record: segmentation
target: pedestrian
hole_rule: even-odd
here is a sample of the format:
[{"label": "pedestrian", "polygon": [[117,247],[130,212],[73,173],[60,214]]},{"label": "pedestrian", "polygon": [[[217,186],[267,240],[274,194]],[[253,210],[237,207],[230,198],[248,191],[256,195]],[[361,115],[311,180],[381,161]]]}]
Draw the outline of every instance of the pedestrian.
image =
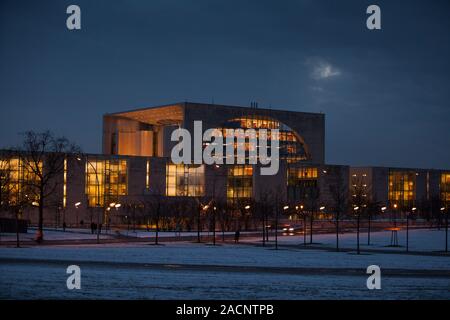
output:
[{"label": "pedestrian", "polygon": [[238,243],[239,242],[240,232],[239,230],[236,230],[235,235],[235,243]]},{"label": "pedestrian", "polygon": [[63,222],[63,232],[65,232],[66,228],[67,227],[66,222]]},{"label": "pedestrian", "polygon": [[91,228],[91,234],[94,234],[94,224],[92,221],[90,226]]}]

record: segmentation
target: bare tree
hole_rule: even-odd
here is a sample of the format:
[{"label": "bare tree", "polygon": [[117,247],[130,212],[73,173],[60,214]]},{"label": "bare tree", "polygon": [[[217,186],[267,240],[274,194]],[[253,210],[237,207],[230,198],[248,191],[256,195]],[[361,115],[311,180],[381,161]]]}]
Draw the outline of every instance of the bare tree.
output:
[{"label": "bare tree", "polygon": [[24,132],[24,139],[21,146],[15,149],[16,156],[19,158],[24,170],[26,176],[22,181],[35,198],[38,205],[38,231],[36,237],[36,242],[41,243],[44,239],[43,229],[44,219],[44,209],[46,206],[46,202],[50,197],[54,196],[57,189],[63,182],[60,176],[64,173],[65,167],[65,161],[69,154],[80,154],[80,148],[64,137],[57,137],[48,131],[37,133],[32,131]]},{"label": "bare tree", "polygon": [[340,222],[343,215],[347,212],[348,208],[348,186],[343,176],[343,172],[338,172],[337,177],[334,182],[329,187],[332,198],[331,211],[333,215],[333,221],[335,225],[336,241],[336,251],[339,251],[339,242]]},{"label": "bare tree", "polygon": [[258,200],[254,205],[254,211],[257,217],[261,220],[262,224],[262,234],[263,246],[265,246],[268,239],[268,230],[269,218],[272,212],[272,208],[273,204],[271,200],[270,195],[266,190],[262,190],[259,196]]},{"label": "bare tree", "polygon": [[353,214],[356,216],[357,240],[357,254],[360,254],[360,225],[361,217],[367,212],[369,203],[369,199],[366,185],[363,182],[360,178],[353,178],[351,182],[351,202]]},{"label": "bare tree", "polygon": [[225,242],[225,232],[230,229],[230,225],[231,221],[229,211],[229,206],[226,201],[219,201],[216,203],[217,211],[217,215],[218,223],[219,223],[222,235],[222,242]]},{"label": "bare tree", "polygon": [[151,221],[155,223],[155,245],[159,245],[159,233],[161,225],[161,221],[166,213],[166,205],[167,203],[166,198],[162,191],[158,189],[156,189],[145,195],[143,201],[144,209],[147,213],[148,221]]},{"label": "bare tree", "polygon": [[306,203],[307,209],[310,213],[309,212],[310,218],[310,244],[314,243],[313,242],[313,228],[314,214],[317,212],[318,208],[318,204],[320,197],[320,190],[318,186],[314,186],[310,187],[305,197],[305,201]]}]

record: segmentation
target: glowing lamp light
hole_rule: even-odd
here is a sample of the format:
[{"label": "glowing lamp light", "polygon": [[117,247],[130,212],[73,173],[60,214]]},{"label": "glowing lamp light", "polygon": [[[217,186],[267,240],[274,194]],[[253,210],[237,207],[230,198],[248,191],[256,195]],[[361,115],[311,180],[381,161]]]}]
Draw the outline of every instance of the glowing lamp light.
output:
[{"label": "glowing lamp light", "polygon": [[289,209],[289,206],[284,206],[283,209],[285,210]]},{"label": "glowing lamp light", "polygon": [[109,206],[111,207],[115,207],[116,203],[112,202],[112,204],[111,202]]},{"label": "glowing lamp light", "polygon": [[384,206],[384,207],[381,208],[382,213],[383,212],[388,208]]},{"label": "glowing lamp light", "polygon": [[250,209],[250,205],[248,205],[246,206],[245,207],[246,210]]},{"label": "glowing lamp light", "polygon": [[39,205],[39,203],[37,202],[32,202],[32,206],[38,207]]},{"label": "glowing lamp light", "polygon": [[417,209],[418,208],[414,207],[411,209],[413,212],[417,210]]},{"label": "glowing lamp light", "polygon": [[358,205],[357,207],[354,207],[355,212],[356,211],[359,210],[359,209]]},{"label": "glowing lamp light", "polygon": [[398,206],[399,205],[395,204],[392,206],[396,209]]},{"label": "glowing lamp light", "polygon": [[78,202],[73,205],[77,208],[81,205],[81,202]]},{"label": "glowing lamp light", "polygon": [[116,203],[114,207],[117,209],[121,207],[121,205],[119,202],[117,205]]},{"label": "glowing lamp light", "polygon": [[439,211],[444,211],[445,209],[445,207],[443,207],[439,209],[441,210]]},{"label": "glowing lamp light", "polygon": [[322,212],[325,208],[325,206],[322,206],[319,208]]}]

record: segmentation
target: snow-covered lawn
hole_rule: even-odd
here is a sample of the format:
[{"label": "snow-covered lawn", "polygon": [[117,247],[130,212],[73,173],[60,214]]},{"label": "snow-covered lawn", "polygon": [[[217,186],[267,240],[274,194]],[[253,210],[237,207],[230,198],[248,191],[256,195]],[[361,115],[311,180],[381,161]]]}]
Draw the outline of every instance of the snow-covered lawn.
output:
[{"label": "snow-covered lawn", "polygon": [[[115,244],[29,247],[17,249],[12,247],[0,247],[0,298],[119,298],[194,299],[295,299],[323,298],[340,299],[346,298],[407,299],[450,299],[450,278],[430,275],[418,275],[421,271],[433,272],[450,271],[450,256],[436,255],[428,253],[409,255],[402,252],[395,253],[373,252],[357,255],[353,252],[337,252],[311,248],[307,249],[295,245],[302,242],[302,236],[290,237],[280,237],[280,250],[274,250],[272,242],[270,247],[262,247],[258,238],[249,239],[258,245],[246,241],[242,244],[221,244],[216,246],[186,242],[166,242],[162,245],[156,246],[149,243],[127,243]],[[411,250],[438,251],[443,244],[443,231],[427,230],[414,230],[411,234]],[[67,277],[65,268],[71,264],[80,265],[82,272],[82,291],[68,291],[64,283]],[[382,273],[382,291],[369,291],[366,287],[366,267],[374,264],[380,266]],[[372,234],[373,247],[384,250],[389,241],[390,234],[382,232]],[[324,268],[323,273],[302,274],[277,272],[277,268]],[[334,235],[316,235],[313,240],[331,248],[334,244]],[[416,274],[404,277],[383,275],[383,270],[410,270]],[[354,246],[355,234],[341,235],[341,244],[346,247]],[[327,270],[336,269],[343,270],[357,270],[357,275],[337,275]],[[269,272],[260,272],[249,267],[271,267],[276,269]],[[212,268],[208,266],[237,266],[233,271]],[[186,270],[185,265],[193,265],[192,270]],[[398,238],[402,245],[402,232]],[[363,234],[360,241],[367,240]]]},{"label": "snow-covered lawn", "polygon": [[[445,230],[442,228],[441,230],[433,229],[411,229],[409,232],[409,251],[443,251],[445,248]],[[370,241],[370,246],[368,246],[368,236],[367,232],[360,233],[360,242],[361,248],[401,251],[405,251],[406,241],[406,230],[402,228],[397,234],[399,247],[390,247],[391,235],[391,231],[387,231],[371,232]],[[335,247],[336,243],[336,234],[313,234],[313,243],[317,243],[322,246],[331,247]],[[339,234],[339,241],[340,247],[347,248],[356,248],[357,242],[357,233]],[[299,244],[303,244],[303,235],[296,235],[292,236],[284,236],[279,238],[279,243],[292,245]],[[309,243],[309,234],[307,234],[307,243]],[[246,240],[244,238],[243,241],[251,241],[251,239]],[[449,240],[449,248],[450,246],[450,238]]]},{"label": "snow-covered lawn", "polygon": [[157,246],[145,244],[123,244],[72,246],[33,247],[17,249],[13,248],[0,248],[0,258],[17,258],[65,260],[78,262],[89,261],[151,263],[178,264],[193,264],[255,266],[286,267],[321,267],[344,268],[364,268],[374,263],[382,268],[425,269],[437,269],[450,270],[450,256],[428,256],[396,254],[387,254],[375,253],[359,255],[352,253],[343,253],[309,249],[305,250],[293,248],[281,248],[275,251],[272,247],[267,248],[244,245],[221,245],[216,247],[204,244],[184,243],[167,243]]},{"label": "snow-covered lawn", "polygon": [[67,290],[66,285],[67,276],[63,267],[37,265],[32,268],[26,265],[0,264],[0,299],[166,299],[307,299],[450,299],[448,279],[436,278],[402,278],[382,277],[382,290],[367,290],[366,285],[366,276],[359,277],[322,275],[314,276],[265,274],[177,271],[106,268],[85,268],[81,265],[82,271],[81,290]]}]

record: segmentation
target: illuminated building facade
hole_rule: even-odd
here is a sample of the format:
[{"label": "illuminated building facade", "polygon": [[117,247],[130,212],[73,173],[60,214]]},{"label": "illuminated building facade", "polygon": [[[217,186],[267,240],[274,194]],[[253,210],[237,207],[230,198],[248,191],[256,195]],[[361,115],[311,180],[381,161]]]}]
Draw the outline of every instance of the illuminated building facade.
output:
[{"label": "illuminated building facade", "polygon": [[[360,185],[362,189],[362,196],[388,207],[396,206],[404,211],[428,201],[439,201],[439,206],[450,202],[450,171],[403,168],[368,167],[354,167],[325,164],[325,118],[324,114],[286,111],[279,110],[192,103],[187,102],[104,115],[103,124],[103,155],[69,156],[64,163],[64,171],[59,178],[61,183],[55,193],[56,200],[45,207],[45,222],[51,225],[64,221],[69,225],[88,224],[95,221],[96,213],[101,213],[103,223],[127,223],[131,206],[135,209],[145,203],[149,197],[157,195],[174,206],[179,202],[188,200],[195,204],[210,202],[212,198],[216,204],[222,203],[233,207],[246,206],[269,197],[271,202],[292,208],[303,206],[312,208],[316,211],[325,206],[324,212],[333,210],[336,186],[346,190],[347,201],[352,201],[353,186]],[[279,143],[280,163],[278,173],[272,176],[260,175],[261,164],[187,165],[173,164],[170,160],[170,153],[176,142],[170,140],[171,132],[180,127],[193,132],[193,121],[203,121],[203,130],[216,129],[226,134],[226,129],[280,129]],[[8,191],[10,201],[32,193],[26,192],[23,182],[34,178],[16,159],[0,162],[1,201]],[[37,218],[36,208],[31,205],[23,208],[23,217],[35,223]],[[246,139],[245,144],[246,153],[252,147]],[[188,215],[185,210],[180,215]]]},{"label": "illuminated building facade", "polygon": [[350,172],[349,183],[353,185],[359,185],[363,190],[366,189],[365,195],[374,202],[391,209],[395,208],[401,211],[409,211],[415,207],[417,211],[423,211],[425,207],[434,206],[434,210],[438,211],[443,206],[448,206],[449,202],[450,171],[431,169],[405,168],[371,167],[351,167]]}]

